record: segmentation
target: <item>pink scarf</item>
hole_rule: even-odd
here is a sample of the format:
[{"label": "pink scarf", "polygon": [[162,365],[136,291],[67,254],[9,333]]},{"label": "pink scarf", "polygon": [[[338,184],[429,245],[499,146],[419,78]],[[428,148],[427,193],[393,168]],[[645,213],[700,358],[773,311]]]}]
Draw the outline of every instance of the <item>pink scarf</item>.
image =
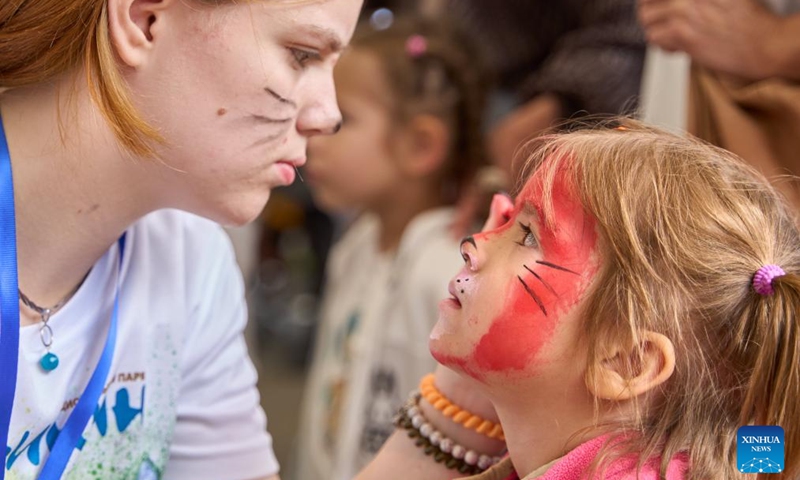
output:
[{"label": "pink scarf", "polygon": [[[585,480],[584,473],[589,468],[607,439],[607,436],[601,436],[582,444],[567,454],[553,465],[545,474],[536,480]],[[659,480],[659,458],[645,464],[639,472],[638,477],[636,469],[637,458],[625,457],[615,461],[604,471],[603,480]],[[671,459],[666,475],[666,480],[685,480],[688,468],[688,458],[683,453]],[[505,480],[519,480],[518,476],[514,474]]]}]

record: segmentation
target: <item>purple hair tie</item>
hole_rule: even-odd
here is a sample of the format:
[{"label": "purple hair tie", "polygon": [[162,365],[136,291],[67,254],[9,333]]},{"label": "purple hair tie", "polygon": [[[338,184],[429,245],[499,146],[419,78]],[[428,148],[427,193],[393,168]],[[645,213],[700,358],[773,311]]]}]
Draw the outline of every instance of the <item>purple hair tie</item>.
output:
[{"label": "purple hair tie", "polygon": [[758,269],[753,278],[753,287],[756,292],[763,296],[772,295],[774,292],[772,282],[774,278],[782,276],[786,274],[780,266],[772,264],[765,265]]},{"label": "purple hair tie", "polygon": [[409,37],[407,40],[405,45],[407,54],[413,58],[418,58],[426,53],[428,45],[425,37],[421,35],[417,34]]}]

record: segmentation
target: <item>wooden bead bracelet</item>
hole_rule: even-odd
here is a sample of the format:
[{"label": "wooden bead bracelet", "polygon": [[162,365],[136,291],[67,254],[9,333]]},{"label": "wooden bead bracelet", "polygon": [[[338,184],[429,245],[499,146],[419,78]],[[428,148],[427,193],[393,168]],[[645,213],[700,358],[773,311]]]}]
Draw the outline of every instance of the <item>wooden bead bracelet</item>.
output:
[{"label": "wooden bead bracelet", "polygon": [[411,396],[408,401],[399,411],[394,421],[395,426],[407,430],[408,436],[414,439],[415,445],[423,450],[426,455],[430,456],[438,463],[442,463],[446,468],[457,471],[462,474],[474,475],[482,472],[501,460],[501,457],[491,457],[466,448],[456,443],[451,439],[446,437],[429,423],[422,414],[418,407],[420,395],[416,393]]}]

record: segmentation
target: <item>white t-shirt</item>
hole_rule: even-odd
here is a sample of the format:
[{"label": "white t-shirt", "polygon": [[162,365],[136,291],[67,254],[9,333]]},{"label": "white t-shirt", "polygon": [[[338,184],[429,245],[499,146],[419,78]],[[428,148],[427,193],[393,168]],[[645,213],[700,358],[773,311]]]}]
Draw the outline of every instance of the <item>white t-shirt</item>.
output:
[{"label": "white t-shirt", "polygon": [[375,216],[365,215],[358,219],[333,250],[328,264],[326,289],[312,367],[307,386],[301,432],[301,445],[297,452],[298,479],[307,480],[316,479],[349,480],[369,461],[393,431],[392,418],[423,375],[432,371],[436,365],[428,349],[429,334],[438,316],[438,303],[448,296],[447,285],[463,264],[457,242],[448,231],[454,215],[453,209],[438,209],[418,215],[406,229],[397,250],[392,256],[378,251],[379,224]]},{"label": "white t-shirt", "polygon": [[[243,284],[229,241],[220,226],[198,217],[178,211],[160,211],[147,216],[128,229],[122,269],[117,344],[105,393],[82,436],[85,442],[73,452],[64,479],[252,479],[276,474],[278,469],[256,387],[256,372],[248,357],[242,332],[247,320]],[[38,363],[45,351],[39,336],[40,324],[21,328],[18,380],[6,457],[6,479],[35,479],[49,453],[56,429],[61,429],[99,360],[110,321],[119,266],[117,243],[96,264],[74,297],[49,321],[55,336],[51,351],[61,359],[56,370],[45,374]]]}]

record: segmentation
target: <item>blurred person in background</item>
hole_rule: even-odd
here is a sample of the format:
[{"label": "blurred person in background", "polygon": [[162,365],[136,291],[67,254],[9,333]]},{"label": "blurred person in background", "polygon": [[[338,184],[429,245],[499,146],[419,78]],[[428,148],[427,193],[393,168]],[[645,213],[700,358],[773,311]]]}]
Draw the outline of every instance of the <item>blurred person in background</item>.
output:
[{"label": "blurred person in background", "polygon": [[379,31],[364,23],[357,32],[351,49],[343,56],[334,74],[343,118],[342,130],[329,139],[310,143],[306,177],[318,206],[331,213],[353,210],[361,213],[331,253],[316,345],[307,387],[298,454],[298,479],[350,479],[375,454],[394,429],[390,420],[418,379],[436,365],[427,347],[427,337],[438,316],[438,302],[447,292],[447,281],[461,265],[457,241],[448,233],[454,217],[454,203],[485,161],[482,129],[486,87],[481,65],[467,36],[453,25],[406,17]]},{"label": "blurred person in background", "polygon": [[[690,133],[742,156],[774,181],[775,185],[794,204],[796,212],[800,211],[800,183],[793,177],[800,174],[800,158],[797,154],[800,140],[800,1],[796,0],[638,0],[639,17],[651,46],[643,94],[646,118],[668,126],[687,129]],[[684,53],[687,58],[665,56],[662,51]]]},{"label": "blurred person in background", "polygon": [[644,36],[637,21],[635,0],[570,0],[559,2],[532,2],[528,0],[512,0],[496,3],[478,0],[423,0],[421,7],[441,14],[444,7],[448,14],[463,20],[485,54],[498,84],[500,94],[495,96],[493,108],[500,120],[490,129],[489,146],[492,160],[510,175],[515,150],[524,142],[564,119],[586,114],[616,114],[633,112],[636,108],[645,50]]}]

